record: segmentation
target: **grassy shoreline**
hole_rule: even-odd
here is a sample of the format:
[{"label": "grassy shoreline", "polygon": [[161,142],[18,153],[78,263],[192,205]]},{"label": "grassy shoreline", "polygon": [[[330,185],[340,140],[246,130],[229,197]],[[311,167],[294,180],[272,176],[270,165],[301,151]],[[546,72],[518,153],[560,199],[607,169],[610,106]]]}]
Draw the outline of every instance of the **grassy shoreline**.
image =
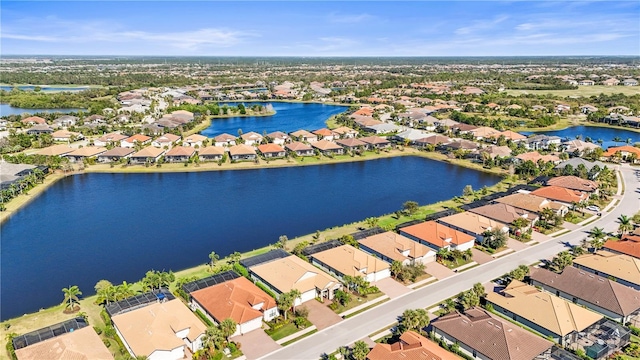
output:
[{"label": "grassy shoreline", "polygon": [[557,124],[550,126],[539,128],[535,128],[519,127],[512,130],[518,132],[538,132],[559,131],[567,129],[573,127],[583,126],[590,127],[611,128],[612,129],[625,130],[633,132],[640,133],[640,128],[635,128],[619,126],[603,123],[596,123],[584,121],[573,121],[569,119],[561,119]]}]

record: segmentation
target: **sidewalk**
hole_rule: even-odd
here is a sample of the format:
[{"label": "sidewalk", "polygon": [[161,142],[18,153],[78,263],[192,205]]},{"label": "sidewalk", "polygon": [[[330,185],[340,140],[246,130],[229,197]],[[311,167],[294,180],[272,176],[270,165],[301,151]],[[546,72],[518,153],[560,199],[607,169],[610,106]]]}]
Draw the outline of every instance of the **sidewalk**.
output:
[{"label": "sidewalk", "polygon": [[278,340],[275,342],[279,345],[283,345],[282,344],[300,337],[312,331],[316,330],[316,327],[317,326],[313,325],[303,330]]}]

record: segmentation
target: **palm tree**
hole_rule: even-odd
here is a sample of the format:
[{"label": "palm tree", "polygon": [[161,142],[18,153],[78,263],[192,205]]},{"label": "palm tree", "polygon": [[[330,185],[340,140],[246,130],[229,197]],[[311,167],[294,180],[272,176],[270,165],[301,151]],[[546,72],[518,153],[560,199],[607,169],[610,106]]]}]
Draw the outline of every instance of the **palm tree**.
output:
[{"label": "palm tree", "polygon": [[293,300],[292,305],[293,311],[295,314],[295,310],[296,302],[300,298],[302,294],[301,293],[298,289],[292,289],[289,293],[289,294]]},{"label": "palm tree", "polygon": [[233,319],[229,318],[228,318],[219,323],[219,328],[224,338],[225,338],[228,343],[229,341],[229,337],[231,337],[237,330],[237,324]]},{"label": "palm tree", "polygon": [[284,313],[284,318],[286,322],[287,319],[287,313],[290,308],[291,308],[294,302],[294,298],[291,297],[290,293],[282,293],[280,295],[276,301],[277,305],[277,307],[280,311]]},{"label": "palm tree", "polygon": [[618,219],[618,220],[620,224],[618,230],[620,231],[621,235],[622,236],[625,232],[630,231],[633,229],[633,225],[631,219],[631,218],[626,215],[621,215]]},{"label": "palm tree", "polygon": [[616,143],[616,144],[623,141],[622,140],[619,136],[617,136],[613,138],[612,141]]},{"label": "palm tree", "polygon": [[566,267],[571,265],[573,262],[573,256],[567,251],[561,251],[557,256],[552,259],[551,266],[555,271],[559,272],[563,271]]},{"label": "palm tree", "polygon": [[224,337],[222,332],[220,328],[216,326],[209,326],[206,330],[204,336],[202,340],[203,347],[208,350],[210,354],[217,349],[221,349],[224,342]]},{"label": "palm tree", "polygon": [[209,255],[210,262],[209,265],[212,270],[215,265],[215,264],[219,259],[219,255],[212,251]]},{"label": "palm tree", "polygon": [[590,234],[589,236],[595,239],[601,239],[605,237],[606,235],[603,228],[593,227],[595,228],[591,229]]},{"label": "palm tree", "polygon": [[63,303],[65,303],[68,310],[72,311],[75,309],[75,305],[78,305],[79,310],[79,295],[82,295],[82,293],[77,285],[74,285],[67,288],[63,288],[62,291],[64,295],[64,299]]},{"label": "palm tree", "polygon": [[394,277],[394,279],[397,279],[399,273],[402,271],[403,265],[400,261],[395,260],[391,263],[391,267],[390,270]]},{"label": "palm tree", "polygon": [[420,332],[422,331],[422,329],[428,325],[430,320],[426,309],[419,309],[408,309],[403,312],[398,328],[402,332],[409,330]]}]

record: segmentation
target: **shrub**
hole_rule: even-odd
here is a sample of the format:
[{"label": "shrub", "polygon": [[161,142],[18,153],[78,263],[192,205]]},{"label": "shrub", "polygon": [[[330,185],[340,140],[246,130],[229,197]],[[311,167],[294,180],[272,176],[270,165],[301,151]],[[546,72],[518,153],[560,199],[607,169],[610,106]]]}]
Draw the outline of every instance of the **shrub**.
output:
[{"label": "shrub", "polygon": [[234,263],[233,267],[234,271],[235,271],[242,276],[248,279],[250,279],[250,277],[248,271],[245,267],[238,263]]},{"label": "shrub", "polygon": [[102,339],[103,343],[104,343],[105,347],[109,348],[111,346],[111,342],[107,339]]},{"label": "shrub", "polygon": [[215,325],[203,312],[198,309],[196,309],[195,313],[206,325],[210,326],[214,326]]},{"label": "shrub", "polygon": [[95,332],[99,335],[103,334],[102,333],[102,329],[96,326],[93,326]]}]

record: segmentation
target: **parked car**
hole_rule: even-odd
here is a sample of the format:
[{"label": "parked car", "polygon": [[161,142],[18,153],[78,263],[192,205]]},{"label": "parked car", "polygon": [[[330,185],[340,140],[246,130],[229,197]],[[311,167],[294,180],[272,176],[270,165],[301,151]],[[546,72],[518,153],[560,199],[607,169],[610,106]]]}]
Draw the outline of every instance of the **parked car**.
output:
[{"label": "parked car", "polygon": [[598,212],[600,211],[600,208],[599,207],[594,205],[589,205],[591,206],[587,206],[586,209],[591,211]]}]

